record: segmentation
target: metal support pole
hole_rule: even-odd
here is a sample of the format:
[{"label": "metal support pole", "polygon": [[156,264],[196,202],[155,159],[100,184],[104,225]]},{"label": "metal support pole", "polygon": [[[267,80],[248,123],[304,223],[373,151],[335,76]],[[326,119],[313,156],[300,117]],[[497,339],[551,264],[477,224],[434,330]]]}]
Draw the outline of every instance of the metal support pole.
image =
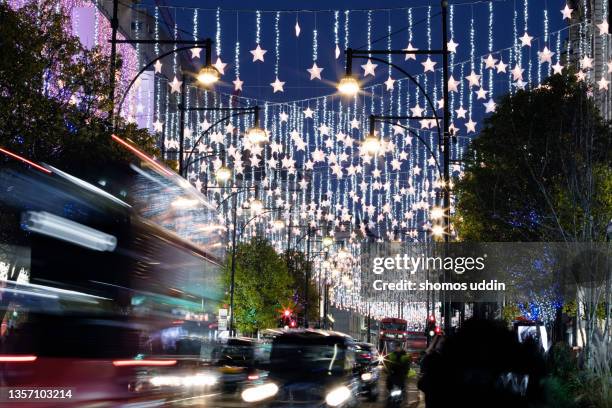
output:
[{"label": "metal support pole", "polygon": [[179,127],[180,125],[179,134],[179,156],[178,160],[179,166],[179,174],[183,176],[184,164],[184,139],[186,116],[186,77],[184,74],[182,77],[183,80],[181,84],[181,100],[179,106],[180,114],[180,118]]},{"label": "metal support pole", "polygon": [[368,301],[368,306],[367,323],[366,343],[371,343],[371,317],[370,308],[370,304]]},{"label": "metal support pole", "polygon": [[[443,196],[444,218],[444,239],[445,245],[449,243],[450,239],[450,149],[450,136],[449,132],[450,120],[448,79],[449,75],[448,70],[448,47],[447,43],[448,39],[447,26],[447,12],[448,4],[447,0],[442,0],[441,5],[442,26],[443,72],[443,99],[444,103],[443,114],[443,165],[444,179]],[[451,303],[449,298],[446,298],[444,306],[445,315],[444,324],[446,334],[450,334],[451,326]]]},{"label": "metal support pole", "polygon": [[234,294],[235,290],[236,254],[236,242],[237,220],[237,194],[234,193],[234,198],[232,208],[232,242],[231,265],[230,288],[230,303],[229,326],[229,332],[230,336],[234,336]]},{"label": "metal support pole", "polygon": [[[305,271],[304,295],[304,328],[308,328],[308,289],[310,277],[310,269],[308,266]],[[311,242],[311,232],[310,227],[307,232],[308,233],[307,240],[307,259],[310,260]]]},{"label": "metal support pole", "polygon": [[114,105],[115,81],[116,70],[117,34],[119,24],[118,19],[118,14],[119,0],[113,0],[113,8],[111,22],[111,46],[110,61],[109,84],[110,88],[109,95],[110,106],[109,111],[109,120],[113,119]]}]

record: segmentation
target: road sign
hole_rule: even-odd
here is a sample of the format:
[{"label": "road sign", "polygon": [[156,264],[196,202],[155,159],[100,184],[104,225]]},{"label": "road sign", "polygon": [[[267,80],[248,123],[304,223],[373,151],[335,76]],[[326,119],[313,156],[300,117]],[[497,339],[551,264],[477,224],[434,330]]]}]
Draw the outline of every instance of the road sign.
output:
[{"label": "road sign", "polygon": [[218,325],[218,330],[221,331],[225,331],[227,330],[228,310],[228,309],[221,308],[220,310],[219,308]]}]

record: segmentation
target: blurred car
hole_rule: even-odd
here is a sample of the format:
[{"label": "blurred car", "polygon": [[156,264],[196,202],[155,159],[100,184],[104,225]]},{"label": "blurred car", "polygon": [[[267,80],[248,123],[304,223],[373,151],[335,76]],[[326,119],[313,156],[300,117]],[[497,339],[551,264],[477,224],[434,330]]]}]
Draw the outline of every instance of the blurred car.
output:
[{"label": "blurred car", "polygon": [[220,373],[220,384],[224,393],[232,393],[237,391],[240,387],[246,383],[254,381],[266,376],[266,373],[260,369],[265,359],[264,344],[256,339],[243,337],[227,339],[226,343],[218,347],[213,353],[213,357]]},{"label": "blurred car", "polygon": [[374,345],[372,344],[360,342],[356,344],[355,350],[356,356],[357,371],[359,375],[359,394],[365,396],[370,401],[376,401],[378,397],[379,393],[380,364],[378,351]]},{"label": "blurred car", "polygon": [[244,402],[267,407],[348,407],[357,405],[359,383],[356,369],[355,354],[355,345],[351,337],[338,332],[304,329],[282,331],[273,339],[269,366],[269,377],[258,384],[243,390],[241,395]]}]

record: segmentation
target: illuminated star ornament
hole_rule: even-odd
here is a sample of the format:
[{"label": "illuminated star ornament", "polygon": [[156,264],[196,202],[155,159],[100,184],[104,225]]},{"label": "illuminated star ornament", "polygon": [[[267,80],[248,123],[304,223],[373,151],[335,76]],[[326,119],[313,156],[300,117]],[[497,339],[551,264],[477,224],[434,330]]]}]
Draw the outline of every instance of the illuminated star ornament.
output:
[{"label": "illuminated star ornament", "polygon": [[318,79],[321,80],[321,73],[324,68],[321,68],[317,66],[316,62],[314,62],[312,67],[306,70],[310,73],[310,80]]},{"label": "illuminated star ornament", "polygon": [[572,9],[566,4],[564,8],[561,11],[563,18],[564,19],[571,19],[571,16],[573,9]]},{"label": "illuminated star ornament", "polygon": [[253,56],[253,62],[259,61],[264,62],[264,56],[267,51],[267,50],[262,49],[258,43],[256,49],[250,51],[250,52]]},{"label": "illuminated star ornament", "polygon": [[227,63],[223,63],[220,57],[217,57],[217,59],[214,65],[213,65],[221,75],[224,75],[225,73],[225,68],[227,65]]},{"label": "illuminated star ornament", "polygon": [[278,77],[276,77],[275,81],[272,83],[269,84],[273,87],[273,93],[280,92],[284,92],[284,88],[285,82],[280,81]]},{"label": "illuminated star ornament", "polygon": [[457,47],[459,44],[454,42],[454,41],[452,38],[447,44],[448,51],[452,53],[456,53]]},{"label": "illuminated star ornament", "polygon": [[427,57],[427,60],[421,63],[422,64],[424,68],[424,72],[428,72],[429,71],[434,72],[434,68],[436,64],[437,63],[433,61],[429,58],[431,57]]},{"label": "illuminated star ornament", "polygon": [[162,64],[160,60],[157,60],[154,65],[154,73],[161,73],[162,68]]},{"label": "illuminated star ornament", "polygon": [[244,81],[242,81],[239,77],[235,77],[237,78],[233,81],[232,81],[234,85],[234,90],[237,91],[241,91],[243,90],[242,86],[243,86]]},{"label": "illuminated star ornament", "polygon": [[607,21],[605,19],[602,23],[596,25],[599,29],[599,35],[605,35],[609,34],[609,26]]},{"label": "illuminated star ornament", "polygon": [[486,69],[494,69],[496,65],[497,59],[493,58],[492,54],[489,54],[487,58],[484,59]]},{"label": "illuminated star ornament", "polygon": [[489,99],[489,101],[483,104],[485,107],[485,112],[487,113],[494,112],[496,108],[496,104],[493,99]]},{"label": "illuminated star ornament", "polygon": [[[410,60],[408,59],[416,60],[416,54],[412,53],[406,53],[405,56],[405,60]],[[418,49],[413,47],[412,43],[409,43],[407,47],[403,50],[406,51],[418,51]]]},{"label": "illuminated star ornament", "polygon": [[169,84],[171,88],[171,93],[180,93],[181,91],[181,89],[182,81],[179,81],[176,76],[174,76],[173,81],[172,80]]},{"label": "illuminated star ornament", "polygon": [[305,118],[313,118],[314,111],[309,107],[307,107],[303,112],[305,116]]},{"label": "illuminated star ornament", "polygon": [[361,66],[364,71],[364,77],[370,75],[375,76],[375,70],[377,66],[377,64],[374,64],[368,59],[367,63],[362,65]]},{"label": "illuminated star ornament", "polygon": [[200,48],[192,48],[191,51],[191,58],[194,59],[198,59],[200,58],[200,54],[202,49]]},{"label": "illuminated star ornament", "polygon": [[531,42],[533,38],[534,37],[530,36],[526,31],[523,36],[519,38],[522,44],[522,46],[531,46]]},{"label": "illuminated star ornament", "polygon": [[552,56],[556,53],[550,51],[546,45],[542,51],[538,52],[539,62],[542,64],[546,62],[547,62],[552,65],[552,59],[551,61]]},{"label": "illuminated star ornament", "polygon": [[384,82],[387,91],[390,91],[394,89],[394,85],[395,81],[390,75],[387,80]]}]

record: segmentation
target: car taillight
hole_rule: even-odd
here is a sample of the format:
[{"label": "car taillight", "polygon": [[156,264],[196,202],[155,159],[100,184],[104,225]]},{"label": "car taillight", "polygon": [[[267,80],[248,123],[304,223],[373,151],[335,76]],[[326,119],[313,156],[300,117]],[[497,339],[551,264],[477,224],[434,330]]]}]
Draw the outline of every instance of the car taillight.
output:
[{"label": "car taillight", "polygon": [[36,360],[38,356],[30,355],[0,355],[0,362],[32,362]]},{"label": "car taillight", "polygon": [[114,360],[113,365],[117,367],[132,366],[169,366],[174,365],[178,362],[175,360]]}]

